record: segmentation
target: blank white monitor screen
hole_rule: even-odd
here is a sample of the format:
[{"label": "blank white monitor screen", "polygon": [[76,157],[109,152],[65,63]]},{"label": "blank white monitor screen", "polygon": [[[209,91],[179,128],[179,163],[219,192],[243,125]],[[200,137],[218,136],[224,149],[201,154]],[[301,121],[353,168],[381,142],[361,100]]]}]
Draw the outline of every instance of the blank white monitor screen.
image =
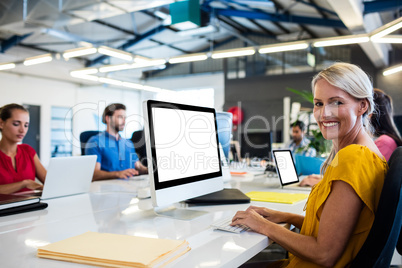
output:
[{"label": "blank white monitor screen", "polygon": [[149,100],[144,103],[144,112],[148,121],[145,128],[147,147],[148,161],[152,160],[152,166],[148,165],[151,179],[151,196],[153,200],[154,206],[162,206],[181,201],[223,189],[222,171],[218,141],[216,115],[214,108],[209,108]]},{"label": "blank white monitor screen", "polygon": [[297,182],[299,181],[295,166],[293,160],[292,154],[290,150],[273,150],[276,166],[281,182],[282,185],[285,185]]}]

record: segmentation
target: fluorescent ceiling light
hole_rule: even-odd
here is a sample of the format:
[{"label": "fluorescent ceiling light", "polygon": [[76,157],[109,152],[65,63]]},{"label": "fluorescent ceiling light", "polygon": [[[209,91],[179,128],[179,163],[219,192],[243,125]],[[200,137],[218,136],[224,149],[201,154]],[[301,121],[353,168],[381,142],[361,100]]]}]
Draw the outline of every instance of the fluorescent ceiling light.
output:
[{"label": "fluorescent ceiling light", "polygon": [[255,49],[250,47],[246,48],[236,49],[234,49],[219,51],[215,52],[210,56],[214,59],[225,58],[232,57],[247,56],[255,54]]},{"label": "fluorescent ceiling light", "polygon": [[119,80],[113,79],[102,77],[100,77],[99,80],[99,82],[109,84],[121,86],[123,83],[123,82]]},{"label": "fluorescent ceiling light", "polygon": [[28,66],[43,63],[52,61],[52,59],[53,59],[51,54],[45,54],[43,55],[42,55],[34,57],[26,58],[24,62],[22,63],[26,66]]},{"label": "fluorescent ceiling light", "polygon": [[106,47],[107,46],[102,46],[98,48],[98,52],[102,54],[117,58],[119,58],[125,60],[130,61],[133,59],[133,55],[130,53],[120,50],[112,48]]},{"label": "fluorescent ceiling light", "polygon": [[168,90],[156,87],[148,86],[144,85],[143,88],[143,90],[148,91],[159,93],[164,92],[173,92],[175,91],[169,90]]},{"label": "fluorescent ceiling light", "polygon": [[402,35],[388,35],[388,36],[372,40],[370,40],[376,43],[397,43],[401,44],[402,42]]},{"label": "fluorescent ceiling light", "polygon": [[101,72],[103,73],[116,71],[130,69],[130,64],[120,64],[116,65],[106,65],[102,67],[99,68],[99,72]]},{"label": "fluorescent ceiling light", "polygon": [[135,89],[142,90],[143,90],[143,85],[135,83],[129,82],[124,82],[123,81],[122,86]]},{"label": "fluorescent ceiling light", "polygon": [[106,65],[108,66],[101,67],[99,68],[99,72],[106,73],[106,72],[110,72],[122,70],[132,69],[139,68],[162,65],[166,63],[166,60],[162,59],[159,59],[155,60],[144,60],[130,64]]},{"label": "fluorescent ceiling light", "polygon": [[99,82],[99,78],[98,76],[88,75],[82,74],[78,74],[70,73],[71,76],[77,78],[88,80],[92,81]]},{"label": "fluorescent ceiling light", "polygon": [[264,46],[260,47],[259,51],[257,51],[261,54],[271,53],[287,51],[299,50],[308,48],[309,44],[305,42],[301,43],[290,43],[276,44]]},{"label": "fluorescent ceiling light", "polygon": [[3,70],[12,69],[16,67],[16,64],[14,63],[2,63],[4,64],[0,64],[0,70]]},{"label": "fluorescent ceiling light", "polygon": [[75,75],[87,75],[94,74],[98,73],[98,69],[96,68],[83,68],[85,69],[81,69],[75,70],[71,72],[70,71],[70,75],[74,76]]},{"label": "fluorescent ceiling light", "polygon": [[134,62],[138,63],[141,62],[147,62],[151,60],[150,58],[144,57],[139,55],[135,55],[134,60]]},{"label": "fluorescent ceiling light", "polygon": [[142,62],[136,62],[130,65],[130,68],[134,69],[135,68],[140,68],[153,66],[162,65],[166,63],[166,60],[162,59],[158,59],[154,60],[150,60]]},{"label": "fluorescent ceiling light", "polygon": [[173,64],[178,63],[191,62],[196,61],[200,61],[205,60],[208,58],[207,54],[190,54],[188,55],[180,56],[171,58],[169,59],[169,63]]},{"label": "fluorescent ceiling light", "polygon": [[400,65],[393,66],[388,68],[384,70],[383,75],[386,76],[399,72],[401,72],[402,70],[402,64],[398,64]]},{"label": "fluorescent ceiling light", "polygon": [[87,55],[93,54],[97,53],[97,48],[93,47],[82,47],[80,48],[67,50],[63,53],[63,57],[66,59]]},{"label": "fluorescent ceiling light", "polygon": [[400,18],[396,20],[387,24],[380,28],[380,30],[377,30],[375,34],[370,37],[370,38],[372,41],[376,39],[380,38],[389,34],[390,33],[402,28],[402,18]]},{"label": "fluorescent ceiling light", "polygon": [[346,37],[336,38],[326,39],[322,39],[322,41],[317,41],[313,43],[313,46],[316,47],[321,47],[332,46],[343,45],[361,43],[367,42],[371,39],[367,36],[355,36],[353,37]]},{"label": "fluorescent ceiling light", "polygon": [[178,35],[183,36],[194,36],[207,34],[215,32],[219,31],[218,30],[218,28],[212,25],[208,25],[208,26],[192,29],[181,31],[178,32]]}]

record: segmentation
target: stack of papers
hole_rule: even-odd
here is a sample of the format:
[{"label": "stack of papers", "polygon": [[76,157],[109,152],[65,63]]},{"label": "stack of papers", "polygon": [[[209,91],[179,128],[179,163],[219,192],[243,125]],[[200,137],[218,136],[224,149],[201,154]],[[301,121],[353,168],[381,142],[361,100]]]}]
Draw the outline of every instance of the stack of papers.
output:
[{"label": "stack of papers", "polygon": [[178,240],[160,239],[123,235],[91,232],[88,232],[81,235],[57,242],[38,248],[37,257],[80,263],[105,267],[161,267],[176,259],[190,250],[188,242]]},{"label": "stack of papers", "polygon": [[296,193],[286,193],[272,192],[252,191],[245,194],[253,201],[268,202],[281,203],[292,204],[299,201],[306,199],[308,196],[308,194]]}]

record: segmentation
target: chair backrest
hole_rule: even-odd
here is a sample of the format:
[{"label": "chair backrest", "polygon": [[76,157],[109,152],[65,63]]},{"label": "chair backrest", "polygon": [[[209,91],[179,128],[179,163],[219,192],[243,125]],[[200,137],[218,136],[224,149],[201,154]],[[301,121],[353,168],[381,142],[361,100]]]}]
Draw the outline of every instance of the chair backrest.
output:
[{"label": "chair backrest", "polygon": [[133,142],[135,150],[139,159],[144,166],[147,166],[147,159],[146,148],[144,131],[142,130],[137,130],[139,131],[134,131],[132,135],[131,140]]},{"label": "chair backrest", "polygon": [[394,252],[397,244],[402,245],[401,241],[398,242],[402,224],[402,197],[401,193],[402,179],[402,147],[398,147],[393,153],[388,163],[389,165],[389,170],[385,179],[383,189],[380,198],[379,203],[373,224],[369,234],[365,242],[350,266],[352,267],[389,267]]},{"label": "chair backrest", "polygon": [[80,134],[81,153],[81,155],[85,155],[85,150],[86,144],[91,137],[100,133],[102,131],[85,131]]}]

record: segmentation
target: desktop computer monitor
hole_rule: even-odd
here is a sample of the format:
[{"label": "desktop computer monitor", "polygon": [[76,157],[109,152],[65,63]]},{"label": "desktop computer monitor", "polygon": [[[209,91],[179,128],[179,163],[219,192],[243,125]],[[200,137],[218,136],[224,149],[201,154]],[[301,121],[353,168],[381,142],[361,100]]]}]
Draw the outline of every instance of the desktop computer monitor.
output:
[{"label": "desktop computer monitor", "polygon": [[241,157],[244,158],[257,158],[261,159],[270,160],[271,154],[272,133],[268,131],[258,130],[249,130],[241,133],[241,139],[240,143]]},{"label": "desktop computer monitor", "polygon": [[232,122],[233,114],[228,112],[216,112],[216,116],[218,135],[218,139],[221,145],[226,159],[229,159],[230,144],[232,133]]},{"label": "desktop computer monitor", "polygon": [[156,214],[182,219],[191,219],[203,212],[184,209],[179,210],[170,206],[175,203],[221,190],[223,189],[222,169],[220,161],[220,157],[215,110],[211,108],[149,100],[143,103],[145,119],[145,135],[150,183],[151,198]]}]

